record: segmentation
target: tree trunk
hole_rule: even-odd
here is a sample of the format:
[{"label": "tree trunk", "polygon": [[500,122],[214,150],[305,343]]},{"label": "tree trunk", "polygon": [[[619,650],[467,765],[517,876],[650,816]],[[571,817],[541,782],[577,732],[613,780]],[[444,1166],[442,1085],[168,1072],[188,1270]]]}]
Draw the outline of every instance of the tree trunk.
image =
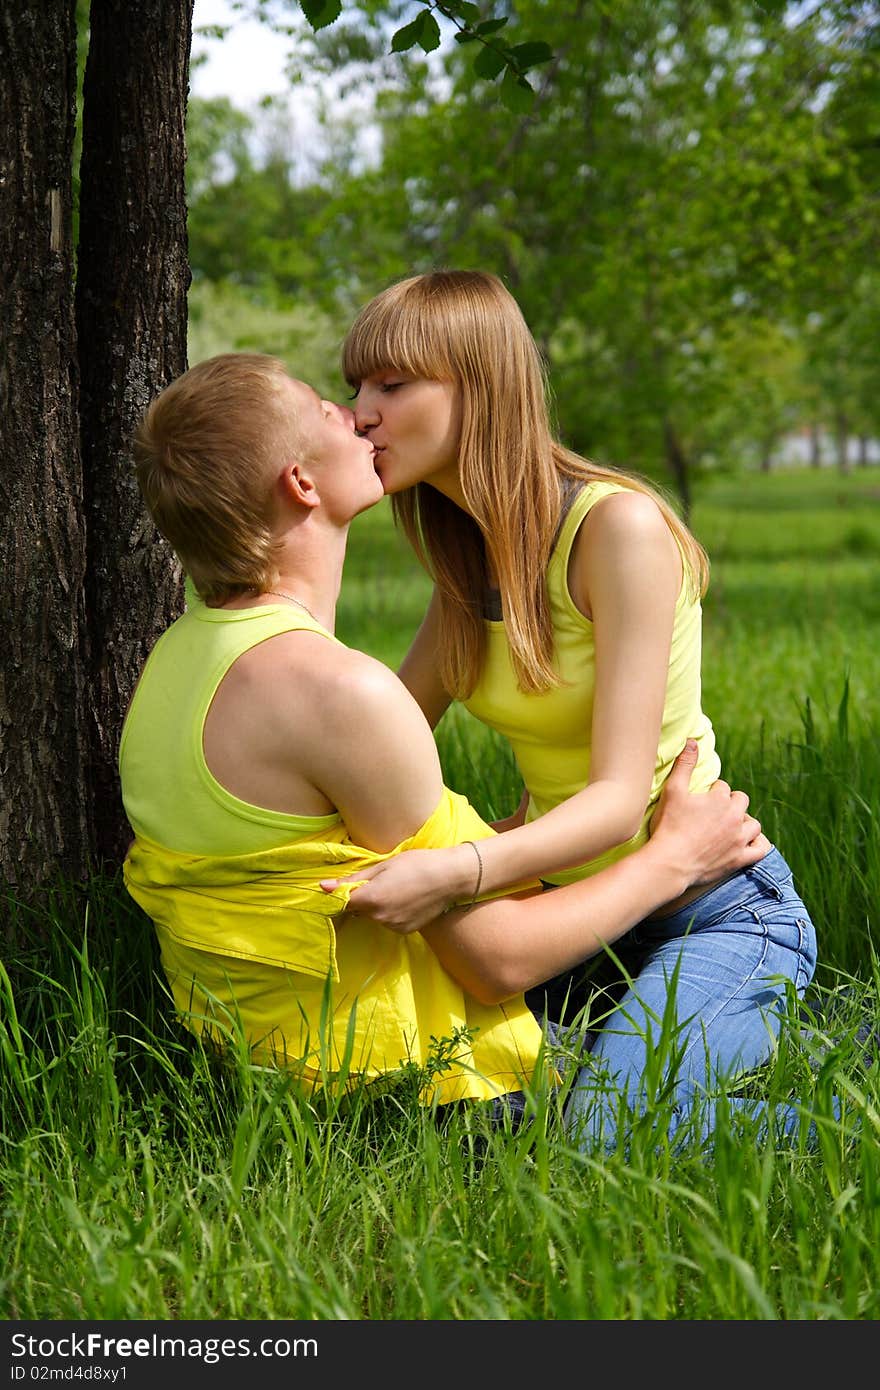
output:
[{"label": "tree trunk", "polygon": [[820,431],[817,425],[810,426],[810,466],[813,468],[820,468],[822,463]]},{"label": "tree trunk", "polygon": [[848,455],[849,437],[849,424],[847,419],[842,413],[838,413],[835,418],[835,434],[838,471],[845,474],[849,472],[849,459]]},{"label": "tree trunk", "polygon": [[773,434],[762,441],[761,449],[760,468],[762,472],[766,474],[772,472],[773,462],[773,454],[777,441],[777,436]]},{"label": "tree trunk", "polygon": [[145,515],[131,465],[130,432],[154,394],[186,368],[186,299],[190,276],[187,258],[185,183],[185,124],[193,0],[91,0],[89,52],[84,80],[79,259],[76,312],[80,350],[82,451],[88,531],[86,589],[91,641],[91,746],[96,808],[95,848],[98,862],[119,863],[130,835],[122,811],[117,772],[118,737],[128,701],[150,646],[180,609],[182,594],[180,569]]},{"label": "tree trunk", "polygon": [[0,261],[2,276],[0,359],[0,548],[5,604],[0,660],[0,878],[27,894],[59,874],[80,877],[88,868],[89,814],[83,588],[85,536],[77,423],[76,346],[73,309],[72,176],[76,78],[75,0],[20,0],[0,7],[0,126],[7,135],[7,152],[0,169]]},{"label": "tree trunk", "polygon": [[690,472],[687,459],[676,431],[670,419],[667,416],[664,420],[664,438],[667,463],[672,473],[681,503],[683,521],[689,525],[692,507],[692,498],[690,484]]}]

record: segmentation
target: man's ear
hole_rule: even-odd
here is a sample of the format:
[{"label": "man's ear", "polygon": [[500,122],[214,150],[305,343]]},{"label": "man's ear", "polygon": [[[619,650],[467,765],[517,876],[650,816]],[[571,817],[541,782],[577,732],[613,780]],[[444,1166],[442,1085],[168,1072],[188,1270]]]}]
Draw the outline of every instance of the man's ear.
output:
[{"label": "man's ear", "polygon": [[286,465],[279,478],[280,485],[288,498],[308,508],[312,508],[319,505],[320,501],[314,481],[307,469],[299,461],[294,461]]}]

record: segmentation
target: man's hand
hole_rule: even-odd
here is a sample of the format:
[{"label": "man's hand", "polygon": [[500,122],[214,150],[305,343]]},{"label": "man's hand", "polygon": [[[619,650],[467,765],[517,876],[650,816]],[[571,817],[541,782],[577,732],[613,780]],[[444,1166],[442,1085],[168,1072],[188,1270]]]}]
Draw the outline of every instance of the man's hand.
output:
[{"label": "man's hand", "polygon": [[731,789],[727,782],[719,780],[705,793],[692,793],[688,790],[690,778],[697,761],[697,744],[690,739],[669,774],[651,824],[651,841],[680,866],[690,885],[711,883],[757,862],[769,852],[771,845],[757,819],[748,814],[749,798],[744,792]]}]

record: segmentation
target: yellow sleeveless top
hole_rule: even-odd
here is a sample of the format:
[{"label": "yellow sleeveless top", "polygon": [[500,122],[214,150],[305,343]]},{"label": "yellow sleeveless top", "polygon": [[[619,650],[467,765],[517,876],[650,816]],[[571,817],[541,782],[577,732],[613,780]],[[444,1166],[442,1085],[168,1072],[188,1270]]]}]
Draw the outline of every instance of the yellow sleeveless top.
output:
[{"label": "yellow sleeveless top", "polygon": [[266,849],[341,823],[338,813],[320,817],[290,815],[248,804],[225,789],[208,770],[203,751],[203,727],[218,685],[237,658],[263,641],[287,631],[311,630],[336,643],[337,639],[313,621],[282,603],[253,609],[231,610],[209,608],[188,592],[186,613],[165,631],[154,646],[138,682],[121,734],[119,761],[125,811],[135,834],[184,852],[223,855]]},{"label": "yellow sleeveless top", "polygon": [[[569,557],[580,525],[596,502],[624,488],[614,482],[598,481],[584,485],[575,498],[562,525],[548,565],[547,582],[555,642],[553,663],[561,683],[543,694],[525,694],[518,689],[503,621],[486,621],[486,658],[478,683],[464,705],[477,718],[502,734],[510,743],[530,798],[526,819],[533,820],[584,788],[590,779],[592,709],[595,683],[595,651],[592,622],[577,609],[568,589]],[[559,884],[583,879],[634,850],[647,839],[648,826],[664,781],[688,737],[698,740],[698,761],[691,780],[692,790],[704,791],[721,775],[712,725],[701,709],[701,606],[684,578],[675,611],[666,697],[651,792],[640,829],[632,839],[578,867],[547,876],[548,881]]]},{"label": "yellow sleeveless top", "polygon": [[[543,1045],[542,1031],[520,995],[498,1006],[481,1006],[445,971],[418,932],[402,937],[365,918],[345,919],[352,884],[326,895],[319,886],[322,877],[350,874],[389,857],[352,844],[340,816],[294,817],[241,802],[213,779],[203,756],[202,737],[205,718],[219,683],[238,655],[279,632],[304,629],[335,637],[285,604],[249,610],[213,610],[196,601],[158,640],[146,663],[123,727],[119,761],[124,806],[136,836],[122,868],[127,890],[155,924],[164,969],[181,1019],[191,1031],[221,1040],[243,1040],[255,1062],[291,1067],[308,1087],[374,1081],[410,1063],[425,1071],[421,1100],[483,1099],[521,1088],[532,1077]],[[449,845],[494,834],[464,798],[445,788],[439,806],[417,833],[389,852]],[[454,1042],[442,1072],[431,1073],[438,1042]]]}]

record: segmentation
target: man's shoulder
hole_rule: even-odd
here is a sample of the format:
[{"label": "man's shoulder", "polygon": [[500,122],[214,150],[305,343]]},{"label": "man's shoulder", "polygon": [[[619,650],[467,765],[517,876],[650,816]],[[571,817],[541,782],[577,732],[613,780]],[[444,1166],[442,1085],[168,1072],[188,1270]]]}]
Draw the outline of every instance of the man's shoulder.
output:
[{"label": "man's shoulder", "polygon": [[310,629],[298,629],[281,634],[251,651],[253,669],[262,668],[273,681],[288,685],[292,682],[311,701],[356,701],[360,706],[379,701],[386,703],[406,696],[406,691],[396,674],[382,662],[364,652]]},{"label": "man's shoulder", "polygon": [[358,649],[346,647],[340,644],[327,657],[323,665],[322,677],[325,682],[329,693],[337,695],[346,700],[356,701],[360,708],[378,706],[386,710],[389,704],[402,703],[408,699],[408,693],[396,673],[381,661]]}]

